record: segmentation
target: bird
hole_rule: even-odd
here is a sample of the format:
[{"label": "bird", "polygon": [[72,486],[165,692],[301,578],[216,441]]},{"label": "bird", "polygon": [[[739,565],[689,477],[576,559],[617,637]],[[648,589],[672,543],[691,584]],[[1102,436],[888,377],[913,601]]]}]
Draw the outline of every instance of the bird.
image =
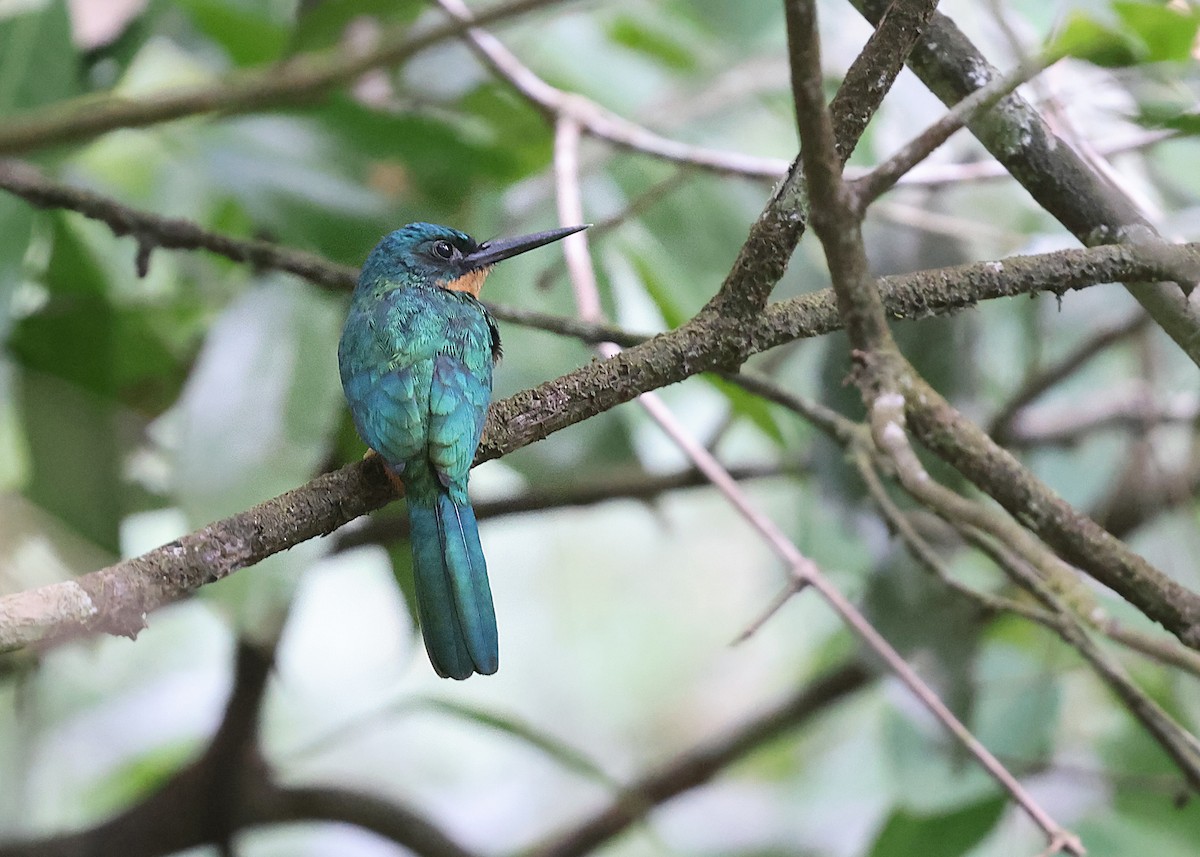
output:
[{"label": "bird", "polygon": [[477,242],[464,232],[445,226],[417,221],[383,236],[363,264],[339,343],[338,358],[342,386],[355,427],[363,441],[380,456],[392,481],[402,483],[408,509],[418,619],[431,665],[440,676],[459,680],[496,673],[499,663],[498,636],[492,597],[475,515],[468,495],[468,476],[481,436],[491,397],[493,368],[501,355],[500,333],[492,316],[478,298],[484,280],[496,263],[564,238],[588,227],[572,226],[517,237]]}]

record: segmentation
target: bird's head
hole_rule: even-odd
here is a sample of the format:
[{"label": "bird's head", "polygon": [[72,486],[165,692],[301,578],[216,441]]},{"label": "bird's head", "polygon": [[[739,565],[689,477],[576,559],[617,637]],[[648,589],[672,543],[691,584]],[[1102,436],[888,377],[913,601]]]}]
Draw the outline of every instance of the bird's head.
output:
[{"label": "bird's head", "polygon": [[584,226],[567,227],[513,238],[491,240],[480,243],[464,233],[449,227],[429,223],[419,222],[409,224],[385,236],[370,253],[362,269],[360,285],[369,287],[382,281],[417,282],[450,290],[467,292],[477,298],[487,274],[496,263],[560,239],[588,227]]}]

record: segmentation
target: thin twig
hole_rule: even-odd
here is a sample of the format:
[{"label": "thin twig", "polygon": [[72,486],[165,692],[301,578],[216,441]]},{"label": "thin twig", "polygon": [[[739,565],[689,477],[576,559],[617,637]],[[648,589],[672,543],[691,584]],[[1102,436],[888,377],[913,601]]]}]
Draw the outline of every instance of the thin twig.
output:
[{"label": "thin twig", "polygon": [[460,25],[466,25],[465,36],[476,55],[498,76],[509,83],[528,101],[553,121],[568,117],[590,135],[631,151],[719,173],[773,179],[778,178],[786,168],[786,162],[694,146],[666,138],[629,120],[578,94],[565,92],[545,82],[522,63],[496,38],[481,28],[484,23],[460,0],[436,0],[442,9]]},{"label": "thin twig", "polygon": [[[1108,246],[1048,253],[918,272],[900,277],[885,277],[875,282],[890,318],[914,319],[964,308],[983,300],[1044,291],[1063,292],[1117,280],[1200,276],[1200,243],[1187,245],[1141,246]],[[184,250],[202,249],[261,268],[291,272],[319,286],[339,291],[353,289],[358,271],[305,252],[264,241],[236,238],[175,218],[167,218],[135,208],[87,190],[51,180],[31,164],[0,160],[0,187],[37,206],[69,209],[104,223],[117,235],[135,234],[140,242]],[[841,328],[831,289],[771,304],[763,315],[749,319],[745,338],[756,353],[796,339],[821,335]],[[497,319],[579,339],[590,344],[610,340],[628,349],[650,338],[609,324],[593,323],[485,301]],[[743,267],[732,281],[751,274],[751,269]]]},{"label": "thin twig", "polygon": [[[153,247],[181,250],[204,250],[260,270],[278,270],[294,274],[320,287],[339,292],[352,290],[358,278],[357,268],[333,263],[320,256],[260,239],[243,239],[206,229],[187,219],[165,217],[131,207],[98,193],[52,180],[31,164],[11,159],[0,159],[0,187],[37,207],[70,210],[103,223],[118,237],[130,235],[136,238],[140,252]],[[624,331],[612,325],[598,325],[526,309],[485,302],[494,316],[501,320],[591,342],[613,340],[627,346],[643,341],[649,337]]]},{"label": "thin twig", "polygon": [[1008,75],[995,79],[955,104],[950,110],[887,160],[854,184],[859,208],[863,209],[896,184],[899,179],[938,148],[952,135],[977,117],[982,115],[1002,99],[1052,64],[1058,58],[1043,54],[1023,61]]},{"label": "thin twig", "polygon": [[[724,376],[748,391],[793,411],[842,446],[852,458],[871,496],[891,527],[901,538],[910,552],[950,588],[971,599],[986,612],[1010,612],[1057,630],[1058,620],[1044,610],[1000,596],[975,590],[954,579],[945,564],[888,494],[877,471],[885,465],[894,473],[897,460],[883,457],[871,438],[868,428],[844,417],[818,403],[811,402],[784,389],[772,381],[757,374],[743,372]],[[1149,658],[1200,677],[1200,653],[1182,646],[1175,641],[1125,627],[1106,612],[1083,587],[1073,587],[1069,605],[1077,618],[1114,641]],[[921,469],[915,480],[907,473],[898,474],[917,484],[929,476]],[[1001,539],[1008,539],[1011,534],[1006,531]],[[790,597],[786,589],[779,597]]]},{"label": "thin twig", "polygon": [[871,674],[861,663],[851,662],[826,673],[777,706],[769,709],[737,729],[679,755],[628,784],[615,801],[550,839],[524,852],[525,857],[579,857],[592,853],[646,815],[648,810],[706,782],[743,756],[802,724],[867,685]]},{"label": "thin twig", "polygon": [[1020,585],[1032,593],[1050,612],[1049,617],[1035,612],[1027,616],[1056,632],[1066,643],[1076,649],[1098,675],[1176,763],[1194,788],[1200,789],[1200,744],[1132,682],[1121,666],[1093,643],[1071,606],[1077,586],[1074,572],[1048,549],[1006,515],[967,499],[935,482],[921,464],[903,432],[904,404],[900,396],[884,395],[877,398],[870,417],[873,436],[878,446],[888,455],[904,488],[920,502],[937,513],[989,556]]},{"label": "thin twig", "polygon": [[[1017,94],[1011,94],[983,119],[970,123],[972,132],[1004,167],[1027,189],[1040,206],[1059,221],[1086,246],[1115,242],[1154,243],[1161,240],[1153,226],[1140,215],[1135,204],[1090,167],[1066,142],[1055,136],[1038,113]],[[910,58],[910,67],[945,104],[956,103],[997,75],[989,62],[945,15],[935,14]],[[1200,305],[1188,301],[1186,295],[1197,280],[1126,282],[1129,292],[1194,362],[1200,364]],[[887,0],[850,0],[872,22],[889,12],[891,3]]]},{"label": "thin twig", "polygon": [[[448,22],[411,35],[407,26],[384,34],[375,49],[364,52],[343,48],[294,56],[286,62],[234,74],[215,84],[181,87],[138,97],[112,94],[84,96],[8,118],[0,128],[0,155],[11,155],[59,144],[82,141],[114,129],[144,127],[193,115],[215,113],[232,115],[309,101],[376,68],[397,65],[422,50],[461,33],[465,27],[460,22]],[[482,23],[497,22],[553,4],[565,4],[569,0],[514,0],[479,11],[475,19]]]}]

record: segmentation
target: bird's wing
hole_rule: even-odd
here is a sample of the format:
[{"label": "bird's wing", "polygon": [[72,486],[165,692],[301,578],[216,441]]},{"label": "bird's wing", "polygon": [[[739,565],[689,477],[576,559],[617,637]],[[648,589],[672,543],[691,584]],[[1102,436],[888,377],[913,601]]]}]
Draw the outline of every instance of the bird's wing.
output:
[{"label": "bird's wing", "polygon": [[428,441],[428,418],[430,381],[437,348],[445,341],[446,327],[444,314],[421,291],[397,289],[386,294],[372,306],[352,313],[343,337],[340,353],[343,386],[359,433],[395,470],[400,471],[406,462],[423,455]]},{"label": "bird's wing", "polygon": [[466,503],[466,481],[485,422],[491,391],[490,364],[487,372],[481,372],[470,358],[461,358],[453,353],[439,353],[433,362],[429,399],[430,416],[428,442],[428,456],[442,483],[449,489],[452,499],[461,504]]}]

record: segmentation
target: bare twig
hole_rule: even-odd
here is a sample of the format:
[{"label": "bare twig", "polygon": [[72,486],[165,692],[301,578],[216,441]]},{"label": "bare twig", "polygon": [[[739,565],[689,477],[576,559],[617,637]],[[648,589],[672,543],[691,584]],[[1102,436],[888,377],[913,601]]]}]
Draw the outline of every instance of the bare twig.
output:
[{"label": "bare twig", "polygon": [[[99,631],[132,633],[142,626],[144,614],[236,570],[321,533],[329,533],[356,517],[383,505],[394,495],[381,473],[369,463],[354,463],[247,511],[209,525],[169,545],[75,580],[0,597],[0,651],[15,650],[36,641]],[[629,350],[608,361],[592,364],[495,404],[477,461],[493,459],[635,397],[639,393],[674,383],[703,371],[729,369],[729,347],[703,318]],[[921,317],[971,304],[979,299],[1034,289],[1081,285],[1094,277],[1107,283],[1121,270],[1139,272],[1171,270],[1196,263],[1198,248],[1183,245],[1152,252],[1140,247],[1107,247],[956,268],[882,280],[879,286],[891,315],[903,318]],[[742,343],[731,353],[762,351],[799,338],[823,334],[841,326],[829,291],[775,303],[752,324],[736,332]],[[1188,600],[1163,591],[1162,601],[1186,606]]]},{"label": "bare twig", "polygon": [[[1051,838],[1061,835],[1062,830],[1040,807],[1013,776],[986,749],[847,598],[828,579],[814,562],[803,555],[770,518],[759,511],[711,454],[689,434],[654,393],[643,393],[637,400],[697,467],[708,476],[744,519],[754,527],[777,555],[787,563],[793,581],[788,596],[810,584],[856,635],[878,655],[920,701],[1010,793]],[[579,199],[576,163],[579,130],[571,119],[560,120],[555,153],[556,174],[559,190],[559,217],[562,222],[580,222],[583,218]],[[595,281],[585,241],[564,244],[581,316],[592,319],[601,313]],[[617,353],[616,345],[598,346],[607,357]],[[780,606],[787,597],[776,601]]]},{"label": "bare twig", "polygon": [[[1075,648],[1101,679],[1173,759],[1195,789],[1200,786],[1200,744],[1134,684],[1122,667],[1091,640],[1077,614],[1093,614],[1091,598],[1076,583],[1075,572],[1004,513],[983,507],[940,485],[928,474],[910,446],[903,431],[904,403],[899,395],[882,395],[876,399],[871,415],[872,434],[879,448],[887,453],[903,486],[910,494],[949,522],[1048,609],[1024,614],[1054,631],[1069,645]],[[1084,603],[1077,606],[1073,602],[1081,597]]]},{"label": "bare twig", "polygon": [[963,533],[991,556],[1018,584],[1030,592],[1052,612],[1055,621],[1048,626],[1081,655],[1097,675],[1172,759],[1193,790],[1200,791],[1200,742],[1134,683],[1122,666],[1091,639],[1083,624],[1059,595],[1017,554],[1001,542],[978,537],[968,529]]},{"label": "bare twig", "polygon": [[[1044,291],[1063,292],[1113,280],[1200,276],[1200,244],[1153,247],[1108,246],[1035,255],[882,278],[876,284],[891,318],[914,319],[967,307],[981,300]],[[116,235],[135,234],[140,241],[174,249],[205,250],[261,268],[287,271],[323,287],[339,291],[353,289],[358,271],[298,250],[263,241],[236,238],[174,218],[166,218],[122,204],[109,197],[51,180],[30,164],[0,160],[0,187],[38,206],[69,209],[107,224]],[[755,353],[798,338],[821,335],[841,328],[831,290],[773,303],[762,316],[751,319],[745,332]],[[589,322],[488,302],[489,308],[498,319],[572,337],[591,343],[610,341],[627,348],[650,338],[609,324]]]},{"label": "bare twig", "polygon": [[[117,237],[132,236],[137,240],[140,254],[154,247],[183,250],[204,250],[259,269],[279,270],[294,274],[316,285],[335,291],[353,290],[358,276],[358,269],[333,263],[320,256],[260,239],[242,239],[204,228],[187,219],[164,217],[124,205],[109,197],[84,189],[54,181],[32,165],[20,161],[0,159],[0,187],[38,207],[67,209],[106,224]],[[575,319],[487,302],[492,314],[504,321],[570,336],[590,342],[612,340],[628,346],[643,341],[648,337],[629,333],[611,325],[588,324]]]},{"label": "bare twig", "polygon": [[568,118],[590,135],[632,151],[679,163],[720,173],[772,179],[777,178],[787,166],[782,161],[694,146],[666,138],[627,119],[580,95],[565,92],[545,82],[524,65],[496,38],[480,28],[487,23],[477,16],[460,0],[437,0],[438,4],[465,29],[466,39],[478,57],[496,74],[511,85],[528,101],[553,120]]},{"label": "bare twig", "polygon": [[[902,187],[934,189],[971,182],[985,182],[1013,178],[1012,174],[999,162],[987,159],[961,163],[945,164],[924,164],[903,176],[897,183]],[[1106,141],[1096,146],[1095,151],[1104,156],[1113,156],[1141,150],[1178,137],[1178,131],[1144,130],[1125,139]],[[853,181],[863,178],[872,168],[856,167],[845,170],[846,178]]]},{"label": "bare twig", "polygon": [[[915,558],[932,571],[947,587],[972,600],[987,613],[1010,612],[1057,630],[1058,618],[1045,610],[1000,596],[972,589],[953,578],[942,560],[888,494],[879,475],[879,468],[885,467],[894,472],[901,461],[883,456],[875,445],[866,426],[856,423],[817,403],[808,401],[783,389],[768,379],[746,372],[725,376],[743,388],[795,412],[843,447],[852,458],[871,496],[894,532],[898,534]],[[1200,677],[1200,653],[1184,647],[1174,641],[1125,627],[1111,617],[1083,587],[1072,587],[1069,601],[1073,616],[1111,639],[1142,655]],[[914,493],[920,493],[923,481],[930,478],[914,457],[916,477],[906,468],[897,474],[908,479]],[[1000,535],[1001,540],[1024,538],[1018,529]],[[790,591],[785,591],[780,597],[790,597]]]},{"label": "bare twig", "polygon": [[1075,444],[1099,431],[1118,428],[1144,433],[1158,426],[1172,424],[1194,424],[1200,417],[1200,396],[1181,392],[1164,400],[1137,386],[1104,391],[1104,397],[1062,406],[1046,406],[1025,409],[1010,424],[1006,436],[1011,445],[1021,447]]}]

